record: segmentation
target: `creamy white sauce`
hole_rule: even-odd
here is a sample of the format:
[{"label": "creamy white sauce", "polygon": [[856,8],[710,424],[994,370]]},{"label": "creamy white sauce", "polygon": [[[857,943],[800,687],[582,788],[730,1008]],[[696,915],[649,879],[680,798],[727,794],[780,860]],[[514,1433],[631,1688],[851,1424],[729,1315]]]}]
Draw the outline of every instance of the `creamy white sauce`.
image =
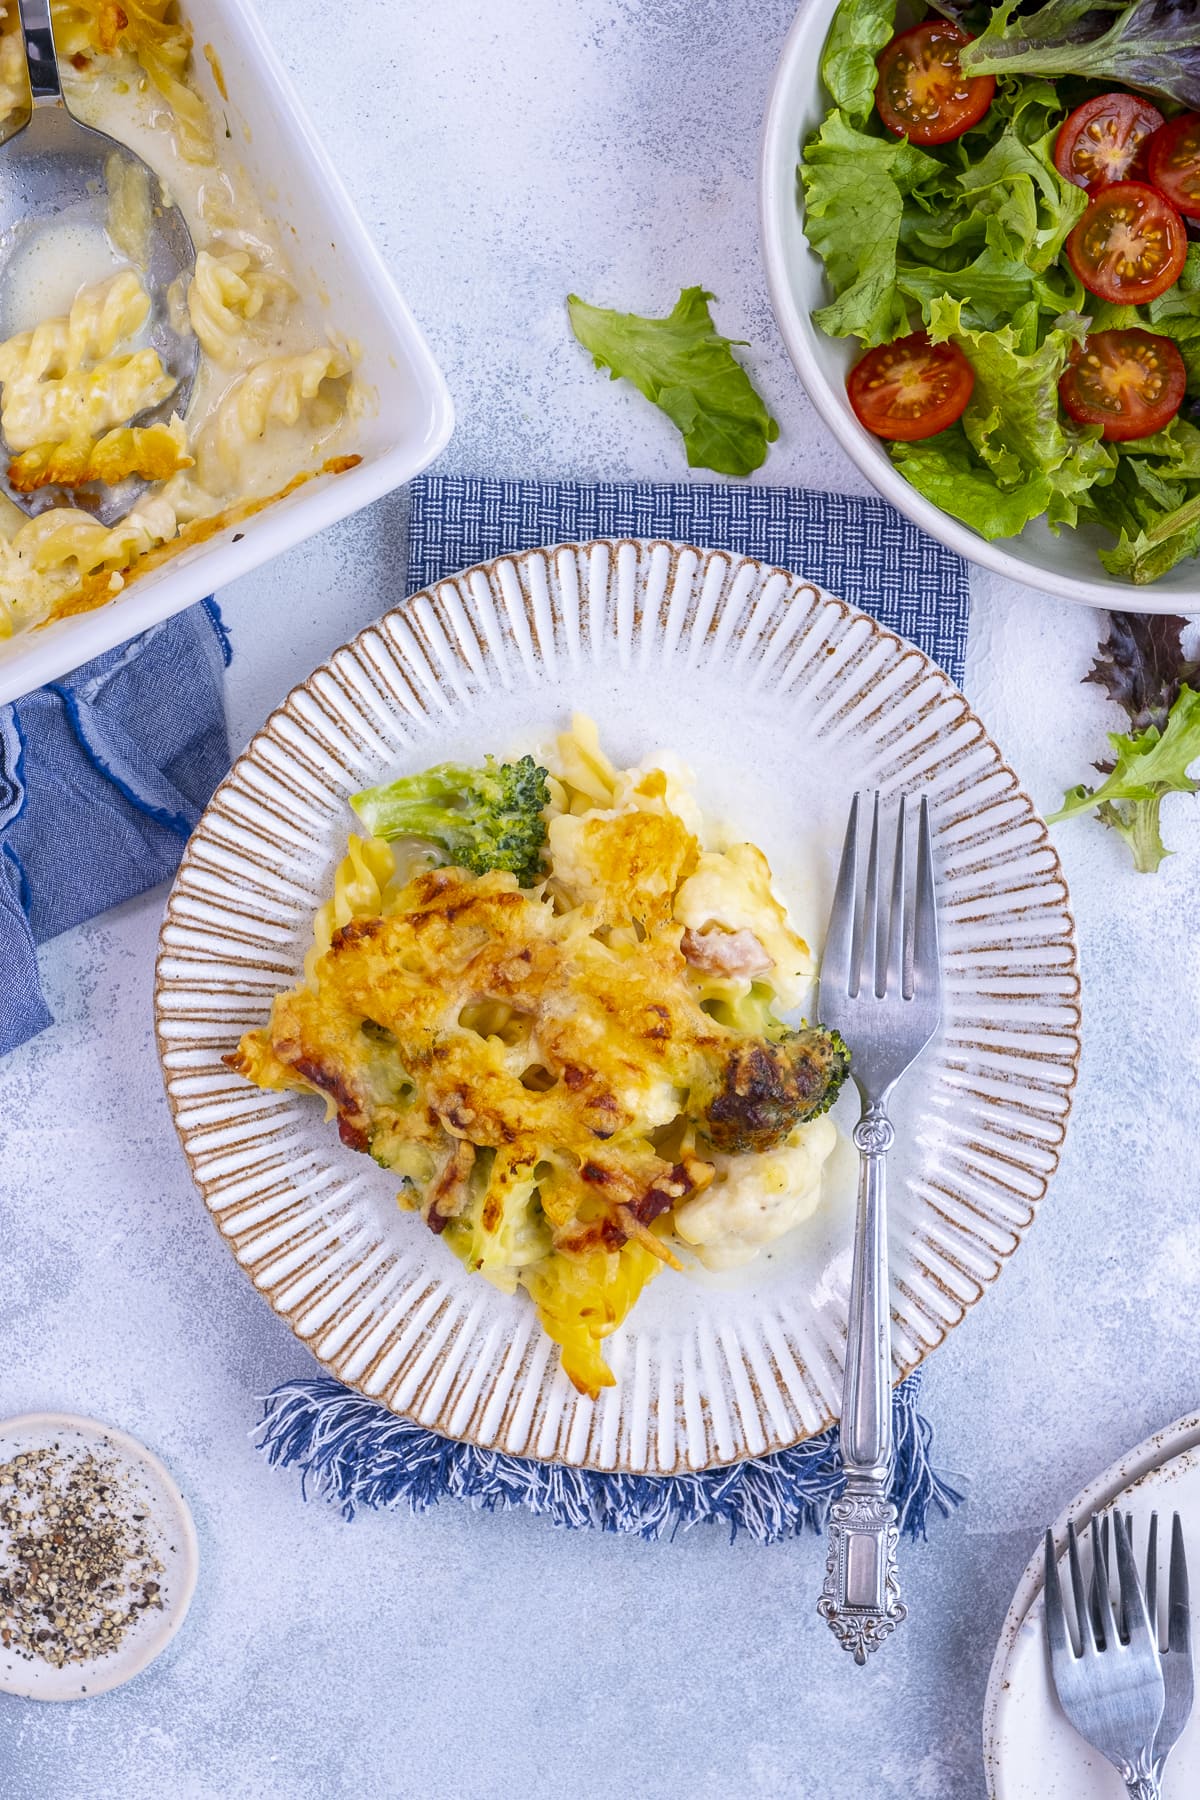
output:
[{"label": "creamy white sauce", "polygon": [[105,228],[103,199],[83,201],[53,219],[38,221],[36,229],[22,233],[7,263],[0,298],[0,336],[5,339],[30,329],[43,320],[66,314],[81,289],[112,277],[129,260],[114,249]]}]

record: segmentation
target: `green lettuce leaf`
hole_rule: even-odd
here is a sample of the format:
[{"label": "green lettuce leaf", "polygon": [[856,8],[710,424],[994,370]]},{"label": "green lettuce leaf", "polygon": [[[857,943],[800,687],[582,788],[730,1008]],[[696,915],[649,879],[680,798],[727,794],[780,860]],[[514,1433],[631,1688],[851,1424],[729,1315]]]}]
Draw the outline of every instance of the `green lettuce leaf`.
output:
[{"label": "green lettuce leaf", "polygon": [[1050,824],[1096,809],[1104,823],[1117,830],[1129,845],[1139,872],[1154,872],[1168,853],[1162,841],[1159,820],[1160,800],[1170,792],[1200,792],[1200,783],[1190,777],[1187,770],[1200,758],[1200,694],[1184,684],[1167,715],[1165,730],[1152,725],[1134,735],[1108,734],[1115,758],[1106,779],[1097,787],[1079,785],[1066,793],[1062,808],[1047,817]]},{"label": "green lettuce leaf", "polygon": [[840,111],[833,111],[806,148],[800,173],[805,197],[805,230],[812,248],[821,256],[836,300],[814,313],[817,324],[831,336],[856,335],[868,346],[887,342],[909,330],[908,303],[896,284],[898,242],[905,197],[923,182],[941,182],[945,175],[937,161],[900,139],[885,139],[860,132]]},{"label": "green lettuce leaf", "polygon": [[1019,73],[1074,77],[1121,84],[1178,101],[1190,108],[1200,107],[1200,41],[1194,5],[1151,0],[1134,0],[1130,5],[1113,5],[1111,0],[1049,0],[1037,10],[1022,11],[1022,0],[999,0],[985,31],[961,51],[960,64],[969,75]]},{"label": "green lettuce leaf", "polygon": [[698,286],[683,289],[673,311],[662,320],[595,307],[570,294],[567,304],[571,326],[578,341],[592,353],[596,367],[610,369],[612,379],[627,378],[671,419],[683,436],[689,465],[732,476],[747,476],[760,467],[779,430],[742,365],[732,356],[732,342],[716,331],[708,305],[716,297]]},{"label": "green lettuce leaf", "polygon": [[1135,530],[1126,525],[1121,530],[1118,542],[1114,548],[1100,551],[1100,560],[1110,574],[1138,585],[1146,585],[1158,579],[1185,558],[1200,553],[1200,493],[1176,506],[1160,510],[1154,522]]},{"label": "green lettuce leaf", "polygon": [[821,60],[822,79],[835,104],[856,124],[863,124],[871,115],[878,78],[876,55],[894,36],[897,0],[844,0],[835,13]]},{"label": "green lettuce leaf", "polygon": [[1045,513],[1053,495],[1053,482],[1047,474],[1034,474],[1005,489],[972,450],[960,423],[928,439],[912,443],[897,443],[889,446],[893,460],[916,489],[939,508],[977,530],[987,540],[1015,535],[1030,521]]},{"label": "green lettuce leaf", "polygon": [[1110,573],[1141,586],[1158,578],[1182,559],[1200,550],[1200,518],[1196,504],[1200,491],[1200,428],[1178,415],[1165,429],[1147,438],[1120,443],[1114,481],[1095,496],[1090,515],[1119,535],[1115,548],[1100,551],[1100,559]]},{"label": "green lettuce leaf", "polygon": [[944,298],[934,302],[930,310],[930,337],[935,341],[952,340],[964,351],[975,373],[975,387],[961,423],[968,442],[1003,490],[1026,489],[1032,499],[1031,478],[1045,478],[1047,499],[1045,509],[1051,525],[1076,523],[1080,503],[1092,487],[1111,481],[1116,465],[1116,451],[1101,442],[1098,427],[1074,428],[1065,423],[1058,404],[1057,383],[1082,322],[1074,329],[1055,327],[1036,345],[1037,317],[1033,305],[1014,315],[1011,324],[994,331],[975,331],[964,325],[961,302]]}]

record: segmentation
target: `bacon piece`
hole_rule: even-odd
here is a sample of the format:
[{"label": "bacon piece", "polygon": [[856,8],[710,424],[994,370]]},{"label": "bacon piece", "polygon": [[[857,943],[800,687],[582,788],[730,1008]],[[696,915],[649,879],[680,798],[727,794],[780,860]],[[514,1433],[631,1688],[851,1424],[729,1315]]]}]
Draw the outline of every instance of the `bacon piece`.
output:
[{"label": "bacon piece", "polygon": [[753,933],[744,928],[731,932],[707,925],[703,930],[685,929],[681,942],[681,949],[688,963],[702,972],[724,977],[745,977],[764,973],[773,967],[773,960]]},{"label": "bacon piece", "polygon": [[425,1216],[428,1227],[436,1234],[443,1232],[450,1220],[460,1212],[465,1201],[467,1184],[475,1161],[476,1151],[474,1145],[464,1140],[455,1140],[445,1165],[431,1191]]}]

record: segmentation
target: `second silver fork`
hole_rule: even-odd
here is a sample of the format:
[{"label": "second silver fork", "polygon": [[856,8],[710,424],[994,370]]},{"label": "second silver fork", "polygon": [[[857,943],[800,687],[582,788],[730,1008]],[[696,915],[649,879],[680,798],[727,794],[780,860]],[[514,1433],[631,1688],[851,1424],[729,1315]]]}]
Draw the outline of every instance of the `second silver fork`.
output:
[{"label": "second silver fork", "polygon": [[846,1491],[831,1507],[826,1578],[818,1610],[859,1665],[906,1616],[896,1574],[897,1512],[890,1499],[892,1363],[885,1160],[895,1135],[886,1107],[893,1088],[931,1038],[941,1017],[941,983],[929,805],[920,801],[915,878],[910,884],[906,833],[908,804],[901,798],[893,861],[889,907],[881,881],[879,794],[875,794],[865,878],[858,880],[860,794],[853,800],[821,966],[819,1004],[820,1022],[841,1034],[851,1051],[851,1073],[860,1091],[864,1112],[852,1136],[861,1158],[840,1432]]}]

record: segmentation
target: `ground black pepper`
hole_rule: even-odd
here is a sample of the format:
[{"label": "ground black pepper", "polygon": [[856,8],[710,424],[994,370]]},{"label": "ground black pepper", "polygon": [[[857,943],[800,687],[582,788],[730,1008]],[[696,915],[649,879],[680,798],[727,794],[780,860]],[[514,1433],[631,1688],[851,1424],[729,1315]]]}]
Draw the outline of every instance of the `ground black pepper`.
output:
[{"label": "ground black pepper", "polygon": [[63,1453],[57,1443],[19,1455],[0,1467],[0,1646],[28,1660],[39,1658],[55,1666],[88,1661],[114,1652],[144,1612],[163,1607],[159,1580],[163,1568],[149,1540],[144,1502],[132,1492],[117,1463],[89,1453]]}]

